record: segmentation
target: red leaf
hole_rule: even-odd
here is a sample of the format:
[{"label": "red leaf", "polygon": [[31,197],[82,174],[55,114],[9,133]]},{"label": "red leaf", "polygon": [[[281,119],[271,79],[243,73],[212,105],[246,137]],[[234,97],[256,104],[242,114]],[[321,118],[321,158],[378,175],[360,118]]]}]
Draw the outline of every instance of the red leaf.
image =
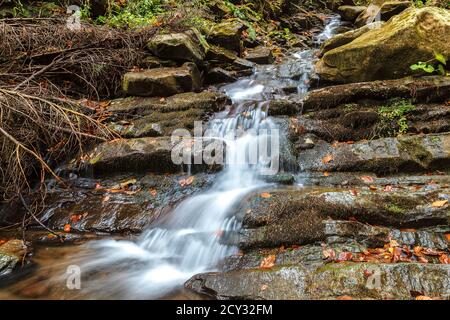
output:
[{"label": "red leaf", "polygon": [[272,268],[275,264],[276,256],[274,255],[269,255],[269,256],[265,258],[261,261],[260,268],[264,269],[268,269]]},{"label": "red leaf", "polygon": [[370,176],[361,176],[361,178],[360,176],[361,180],[367,183],[371,183],[375,180]]},{"label": "red leaf", "polygon": [[63,231],[64,229],[64,233],[65,232],[69,233],[71,230],[71,225],[70,224],[66,224],[64,227]]}]

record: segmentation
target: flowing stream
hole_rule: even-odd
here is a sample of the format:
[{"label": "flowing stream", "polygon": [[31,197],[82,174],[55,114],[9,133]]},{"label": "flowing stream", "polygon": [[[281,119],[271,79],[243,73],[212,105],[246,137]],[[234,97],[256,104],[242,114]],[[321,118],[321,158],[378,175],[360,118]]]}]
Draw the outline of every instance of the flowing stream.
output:
[{"label": "flowing stream", "polygon": [[[199,194],[189,197],[178,205],[168,216],[145,231],[136,241],[112,240],[95,241],[88,244],[89,254],[81,258],[79,264],[84,275],[89,274],[89,283],[87,287],[82,285],[87,294],[103,297],[148,298],[164,297],[195,274],[213,270],[219,261],[225,257],[236,253],[238,248],[220,243],[222,233],[238,231],[241,223],[233,216],[233,208],[246,194],[266,185],[260,178],[264,170],[278,171],[277,150],[272,148],[266,158],[259,155],[252,157],[252,150],[262,142],[270,141],[277,127],[268,114],[268,101],[275,96],[284,94],[279,90],[281,82],[294,80],[278,78],[279,65],[257,66],[253,75],[221,88],[231,99],[233,103],[230,109],[217,114],[209,123],[209,128],[215,132],[212,137],[226,143],[226,162],[222,171],[211,188]],[[300,79],[295,81],[299,93],[308,92],[310,79],[314,71],[314,67],[316,49],[294,53],[291,59],[301,71]],[[315,44],[318,46],[333,35],[334,31],[339,25],[339,19],[334,17],[328,20],[324,31],[315,37]],[[95,276],[97,272],[108,276]]]}]

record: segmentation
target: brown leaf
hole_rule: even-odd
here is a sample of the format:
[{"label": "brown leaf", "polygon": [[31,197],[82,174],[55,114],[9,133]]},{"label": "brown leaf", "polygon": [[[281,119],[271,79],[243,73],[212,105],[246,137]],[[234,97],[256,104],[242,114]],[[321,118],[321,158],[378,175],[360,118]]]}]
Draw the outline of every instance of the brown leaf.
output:
[{"label": "brown leaf", "polygon": [[339,262],[349,261],[352,260],[353,256],[354,255],[350,252],[340,252],[337,260]]},{"label": "brown leaf", "polygon": [[384,187],[383,191],[386,192],[392,192],[393,190],[393,186],[389,185],[388,185]]},{"label": "brown leaf", "polygon": [[70,217],[70,221],[73,223],[75,223],[79,222],[82,218],[83,216],[80,214],[75,214]]},{"label": "brown leaf", "polygon": [[372,183],[374,181],[373,177],[369,176],[361,176],[361,178],[360,176],[361,180],[367,183]]},{"label": "brown leaf", "polygon": [[71,230],[71,225],[70,224],[66,224],[64,227],[63,231],[64,229],[64,233],[65,232],[69,233]]},{"label": "brown leaf", "polygon": [[110,199],[110,197],[111,196],[107,195],[103,197],[102,202],[104,203],[109,201]]},{"label": "brown leaf", "polygon": [[418,257],[418,262],[423,263],[428,263],[429,261],[425,258],[421,256]]},{"label": "brown leaf", "polygon": [[322,163],[326,164],[332,161],[333,160],[333,156],[330,154],[327,155],[322,158]]},{"label": "brown leaf", "polygon": [[260,196],[263,198],[267,198],[266,199],[271,197],[271,194],[266,192],[263,193],[262,192]]},{"label": "brown leaf", "polygon": [[267,284],[263,284],[260,289],[262,291],[263,291],[267,290],[268,286]]},{"label": "brown leaf", "polygon": [[157,194],[157,190],[155,189],[150,189],[149,192],[154,198]]},{"label": "brown leaf", "polygon": [[369,188],[371,191],[377,191],[377,187],[373,185],[370,185]]},{"label": "brown leaf", "polygon": [[441,251],[436,250],[431,248],[424,248],[422,251],[423,254],[430,256],[439,256],[444,253]]},{"label": "brown leaf", "polygon": [[191,185],[194,181],[194,176],[192,176],[188,177],[185,181],[185,185]]},{"label": "brown leaf", "polygon": [[336,257],[336,253],[333,249],[329,248],[331,249],[323,249],[323,251],[324,259],[329,260],[334,260]]},{"label": "brown leaf", "polygon": [[353,196],[358,196],[358,191],[355,189],[351,189],[350,191]]},{"label": "brown leaf", "polygon": [[327,177],[331,174],[330,173],[326,171],[322,173],[324,174],[323,175],[326,177]]},{"label": "brown leaf", "polygon": [[439,200],[432,203],[433,208],[434,207],[442,207],[448,204],[448,200]]},{"label": "brown leaf", "polygon": [[276,256],[274,255],[269,255],[261,261],[260,268],[264,269],[268,269],[272,268],[275,264]]},{"label": "brown leaf", "polygon": [[450,264],[448,256],[445,254],[443,254],[439,256],[439,261],[443,264]]}]

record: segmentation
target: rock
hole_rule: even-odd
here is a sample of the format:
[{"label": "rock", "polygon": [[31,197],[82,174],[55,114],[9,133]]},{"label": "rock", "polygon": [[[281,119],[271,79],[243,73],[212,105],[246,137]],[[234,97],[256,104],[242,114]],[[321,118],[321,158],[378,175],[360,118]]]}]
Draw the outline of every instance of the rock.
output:
[{"label": "rock", "polygon": [[[414,191],[408,189],[395,188],[390,192],[373,192],[366,187],[342,188],[311,188],[307,189],[297,188],[265,189],[272,196],[267,199],[260,197],[262,191],[252,193],[242,200],[236,211],[243,223],[243,228],[247,230],[256,230],[262,227],[268,230],[266,237],[274,237],[270,232],[282,234],[280,239],[286,237],[308,237],[312,239],[325,239],[326,235],[330,235],[324,226],[328,223],[337,223],[328,221],[329,218],[341,220],[348,219],[352,217],[358,221],[373,224],[380,226],[408,228],[421,227],[427,227],[431,225],[447,224],[449,220],[450,209],[448,205],[441,207],[433,207],[432,203],[438,199],[443,199],[448,196],[449,188],[443,186],[432,191],[425,188]],[[276,226],[286,224],[285,232],[291,228],[303,228],[308,230],[305,235],[297,234],[284,235],[282,230]],[[283,241],[278,241],[272,247],[283,244]],[[305,244],[303,242],[289,243],[290,244]],[[375,229],[373,233],[379,233]]]},{"label": "rock", "polygon": [[[389,103],[384,103],[376,101],[372,103],[362,104],[345,104],[334,108],[305,113],[297,119],[291,119],[291,133],[293,140],[297,140],[297,144],[302,144],[303,140],[309,137],[315,141],[324,140],[331,143],[335,141],[353,141],[366,140],[389,137],[394,137],[400,134],[413,133],[441,133],[450,131],[450,106],[443,104],[412,104],[406,100],[393,100],[399,102]],[[396,117],[387,116],[392,112],[396,112],[402,108],[411,108]],[[404,127],[400,128],[399,124],[403,123]],[[387,113],[382,111],[387,110]]]},{"label": "rock", "polygon": [[170,60],[166,60],[150,55],[149,55],[142,59],[142,60],[138,66],[142,69],[149,69],[167,67],[177,67],[178,65],[176,61]]},{"label": "rock", "polygon": [[195,64],[191,63],[185,63],[182,67],[176,68],[163,68],[151,69],[141,72],[129,72],[124,75],[123,84],[123,90],[127,95],[142,96],[156,96],[165,97],[184,92],[194,91],[199,91],[201,87],[201,79],[200,74]]},{"label": "rock", "polygon": [[[82,232],[81,236],[85,238],[90,235],[89,232],[123,233],[127,232],[136,233],[142,232],[147,226],[161,216],[169,212],[180,201],[189,195],[209,186],[212,181],[212,176],[197,174],[192,184],[181,187],[178,181],[186,176],[172,175],[162,175],[126,176],[100,181],[101,188],[73,188],[69,190],[59,189],[51,190],[46,201],[46,209],[41,219],[48,224],[47,225],[55,230],[63,230],[65,225],[70,223],[72,232]],[[121,185],[127,184],[127,190],[120,191]],[[76,233],[66,233],[70,240]],[[75,220],[71,217],[75,216],[81,216]]]},{"label": "rock", "polygon": [[293,15],[287,18],[281,18],[281,22],[284,27],[288,28],[294,33],[299,33],[315,28],[319,28],[323,27],[323,21],[320,16],[311,12],[305,13],[301,12]]},{"label": "rock", "polygon": [[380,28],[371,30],[363,34],[351,42],[326,52],[316,65],[317,72],[323,80],[345,83],[400,78],[412,74],[411,65],[420,61],[428,61],[434,58],[434,53],[438,52],[445,56],[450,56],[450,48],[446,34],[450,34],[450,12],[444,9],[433,7],[411,8],[390,20]]},{"label": "rock", "polygon": [[336,35],[328,40],[322,45],[321,50],[318,57],[321,57],[327,52],[338,47],[345,45],[351,42],[365,33],[373,29],[381,27],[385,23],[381,21],[377,21],[379,22],[374,22],[357,29],[349,31]]},{"label": "rock", "polygon": [[234,19],[230,19],[215,25],[211,30],[206,39],[213,44],[235,52],[240,56],[242,52],[242,43],[241,38],[242,32],[246,27],[239,21]]},{"label": "rock", "polygon": [[379,1],[373,1],[356,19],[355,23],[357,27],[361,27],[369,23],[376,21],[387,21],[394,16],[399,14],[412,5],[411,1],[398,1],[383,0]]},{"label": "rock", "polygon": [[[400,136],[396,138],[385,138],[348,144],[344,143],[340,144],[334,148],[330,144],[324,143],[316,144],[314,148],[302,151],[299,157],[300,166],[301,170],[316,171],[358,171],[375,172],[381,174],[396,172],[420,172],[432,170],[437,170],[450,163],[450,155],[448,152],[450,144],[450,134],[444,133],[442,134],[434,134],[411,136]],[[330,161],[324,161],[325,157],[330,159]]]},{"label": "rock", "polygon": [[228,103],[228,97],[224,94],[217,92],[212,92],[204,91],[200,93],[184,93],[171,96],[165,99],[155,98],[145,98],[137,97],[113,100],[106,110],[111,114],[109,127],[123,137],[128,138],[133,138],[157,136],[170,136],[175,129],[187,129],[192,131],[195,121],[205,121],[214,113],[224,110]]},{"label": "rock", "polygon": [[233,82],[237,80],[237,77],[236,77],[234,72],[228,71],[222,68],[218,67],[216,67],[208,71],[205,77],[205,84],[217,84]]},{"label": "rock", "polygon": [[233,52],[229,50],[216,46],[210,46],[209,50],[208,50],[206,59],[207,59],[209,63],[213,66],[219,66],[224,69],[229,70],[243,71],[244,73],[239,74],[239,76],[252,71],[252,70],[255,65],[254,63],[245,59],[240,58]]},{"label": "rock", "polygon": [[342,19],[341,20],[354,22],[359,15],[367,9],[367,7],[365,6],[356,6],[347,5],[343,6],[339,6],[338,11]]},{"label": "rock", "polygon": [[270,116],[292,115],[294,115],[298,114],[301,110],[301,106],[300,102],[296,102],[289,99],[274,99],[276,100],[271,100],[269,103],[269,109],[268,111]]},{"label": "rock", "polygon": [[305,111],[323,108],[332,108],[342,104],[357,102],[364,99],[374,99],[385,100],[395,97],[411,99],[416,102],[443,102],[450,94],[450,81],[448,77],[436,76],[426,76],[428,77],[415,78],[409,77],[401,79],[357,83],[332,86],[310,91],[304,99],[303,104]]},{"label": "rock", "polygon": [[218,92],[203,91],[199,93],[180,93],[163,99],[152,97],[147,98],[137,97],[130,97],[123,99],[112,100],[110,105],[107,107],[107,111],[120,116],[120,119],[128,119],[140,116],[150,115],[156,112],[166,113],[171,112],[184,111],[192,109],[198,109],[202,110],[206,113],[214,113],[224,110],[226,106],[229,102],[229,98],[225,94]]},{"label": "rock", "polygon": [[180,171],[180,166],[174,164],[171,159],[171,151],[173,147],[169,137],[160,137],[156,138],[120,139],[100,144],[89,154],[89,158],[81,165],[81,171],[95,175],[106,174],[110,174],[116,172],[142,171],[161,173],[174,173]]},{"label": "rock", "polygon": [[201,39],[197,32],[193,31],[185,33],[159,34],[150,39],[147,46],[154,55],[161,58],[175,60],[188,61],[200,64],[204,59],[206,55],[205,47],[201,43]]},{"label": "rock", "polygon": [[257,64],[272,64],[274,60],[273,54],[271,49],[267,47],[262,46],[258,46],[258,47],[251,49],[247,49],[246,59]]},{"label": "rock", "polygon": [[[450,295],[450,268],[446,265],[441,265],[410,263],[386,264],[355,263],[347,262],[348,263],[327,264],[319,267],[299,265],[286,265],[276,266],[271,270],[263,269],[241,270],[226,272],[213,272],[196,275],[186,282],[185,287],[198,293],[204,294],[217,299],[287,299],[336,299],[342,296],[350,296],[355,299],[415,299],[412,293],[419,292],[423,295],[448,299]],[[379,274],[379,278],[369,278],[365,275],[370,270]]]},{"label": "rock", "polygon": [[14,270],[16,266],[23,258],[26,253],[27,248],[23,241],[14,239],[15,240],[10,240],[0,245],[0,278],[9,274]]}]

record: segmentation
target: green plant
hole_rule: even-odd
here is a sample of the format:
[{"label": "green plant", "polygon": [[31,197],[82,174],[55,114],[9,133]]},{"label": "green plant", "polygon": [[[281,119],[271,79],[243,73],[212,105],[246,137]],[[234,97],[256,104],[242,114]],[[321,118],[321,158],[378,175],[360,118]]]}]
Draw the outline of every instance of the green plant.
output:
[{"label": "green plant", "polygon": [[408,125],[407,114],[415,109],[410,100],[394,98],[385,106],[381,106],[378,110],[379,120],[375,130],[375,136],[378,137],[391,136],[395,136],[399,134],[404,134],[408,132],[409,127]]},{"label": "green plant", "polygon": [[446,57],[439,53],[435,52],[434,55],[434,59],[432,59],[426,62],[419,62],[410,66],[411,70],[415,71],[420,70],[430,74],[435,73],[436,73],[444,76],[449,74],[446,70],[447,61]]}]

